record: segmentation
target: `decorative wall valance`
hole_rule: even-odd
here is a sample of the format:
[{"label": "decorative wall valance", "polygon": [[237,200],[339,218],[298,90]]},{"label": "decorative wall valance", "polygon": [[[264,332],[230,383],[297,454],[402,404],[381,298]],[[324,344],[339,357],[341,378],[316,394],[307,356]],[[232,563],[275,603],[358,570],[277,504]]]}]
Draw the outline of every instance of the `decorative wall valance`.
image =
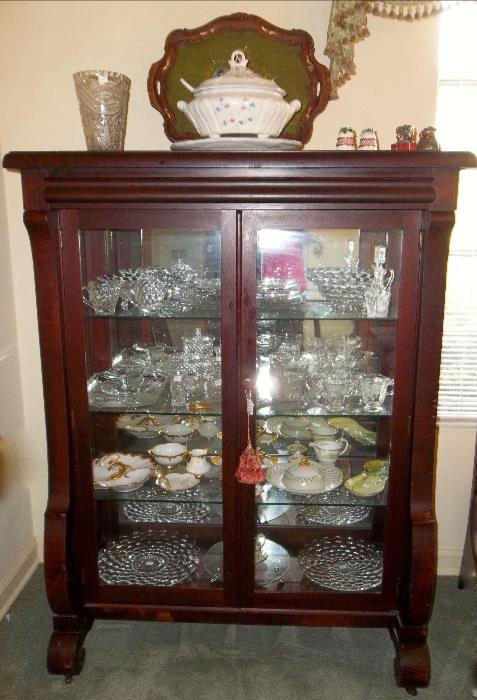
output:
[{"label": "decorative wall valance", "polygon": [[338,98],[337,90],[355,74],[356,68],[354,61],[354,44],[370,35],[367,25],[367,18],[368,14],[390,19],[395,19],[405,21],[411,21],[428,17],[461,4],[459,0],[333,0],[331,9],[326,48],[324,53],[330,58],[330,69],[332,88],[330,99]]}]

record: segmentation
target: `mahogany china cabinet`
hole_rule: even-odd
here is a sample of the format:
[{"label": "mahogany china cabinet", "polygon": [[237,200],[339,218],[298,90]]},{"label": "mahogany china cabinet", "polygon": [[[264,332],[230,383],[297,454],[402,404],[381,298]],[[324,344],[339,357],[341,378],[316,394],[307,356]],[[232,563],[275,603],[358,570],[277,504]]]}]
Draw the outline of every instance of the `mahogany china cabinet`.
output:
[{"label": "mahogany china cabinet", "polygon": [[[435,152],[176,152],[13,152],[4,157],[4,167],[21,171],[26,224],[33,252],[48,437],[49,495],[45,519],[45,577],[54,623],[48,653],[48,671],[70,677],[82,671],[85,634],[96,618],[142,620],[388,628],[396,648],[396,681],[410,692],[429,683],[430,662],[426,638],[436,575],[436,525],[433,500],[436,409],[448,245],[454,219],[459,169],[476,165],[472,154]],[[238,482],[236,474],[241,455],[252,464],[255,456],[247,451],[248,430],[264,470],[260,484]]]}]

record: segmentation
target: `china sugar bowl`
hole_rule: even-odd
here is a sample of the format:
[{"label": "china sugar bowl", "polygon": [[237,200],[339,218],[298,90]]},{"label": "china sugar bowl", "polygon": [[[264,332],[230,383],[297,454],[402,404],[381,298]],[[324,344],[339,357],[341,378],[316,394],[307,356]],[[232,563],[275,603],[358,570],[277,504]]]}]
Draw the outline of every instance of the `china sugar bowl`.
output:
[{"label": "china sugar bowl", "polygon": [[186,444],[194,432],[194,426],[190,423],[187,422],[183,423],[175,423],[165,426],[162,430],[163,437],[169,442]]},{"label": "china sugar bowl", "polygon": [[159,444],[153,447],[149,452],[153,458],[158,464],[169,467],[177,465],[184,461],[184,457],[187,451],[185,445],[180,443],[168,442],[169,443]]},{"label": "china sugar bowl", "polygon": [[291,492],[296,493],[314,493],[319,492],[324,489],[324,480],[317,463],[297,453],[286,469],[283,474],[282,482],[284,487]]},{"label": "china sugar bowl", "polygon": [[204,475],[209,471],[211,466],[206,457],[208,450],[204,448],[196,448],[191,450],[188,454],[189,460],[187,464],[186,471],[199,477]]},{"label": "china sugar bowl", "polygon": [[216,418],[213,416],[203,416],[198,432],[201,436],[206,438],[211,439],[217,436],[217,434],[220,430],[220,428],[216,421]]},{"label": "china sugar bowl", "polygon": [[98,458],[93,461],[93,479],[96,487],[112,489],[121,492],[131,491],[139,488],[152,476],[154,465],[152,459],[139,454],[127,453],[110,453]]}]

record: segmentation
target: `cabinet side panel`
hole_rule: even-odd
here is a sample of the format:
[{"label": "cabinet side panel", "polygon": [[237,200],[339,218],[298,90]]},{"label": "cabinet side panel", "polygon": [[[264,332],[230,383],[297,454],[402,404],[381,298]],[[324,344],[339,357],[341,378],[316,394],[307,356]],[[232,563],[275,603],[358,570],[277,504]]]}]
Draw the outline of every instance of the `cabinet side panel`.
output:
[{"label": "cabinet side panel", "polygon": [[24,219],[30,238],[34,264],[45,404],[49,470],[49,490],[48,503],[45,515],[45,576],[48,599],[54,614],[70,615],[78,611],[80,604],[80,592],[77,577],[73,576],[72,563],[68,561],[69,540],[71,527],[69,458],[70,448],[69,413],[66,377],[65,372],[66,362],[60,255],[61,233],[57,214],[40,211],[26,212]]},{"label": "cabinet side panel", "polygon": [[422,238],[422,254],[418,351],[411,468],[410,512],[411,516],[411,556],[409,574],[409,586],[404,608],[403,622],[416,626],[427,624],[432,611],[436,571],[437,547],[437,529],[434,508],[435,468],[435,435],[443,321],[446,281],[446,264],[450,236],[455,216],[450,212],[434,212],[425,217]]}]

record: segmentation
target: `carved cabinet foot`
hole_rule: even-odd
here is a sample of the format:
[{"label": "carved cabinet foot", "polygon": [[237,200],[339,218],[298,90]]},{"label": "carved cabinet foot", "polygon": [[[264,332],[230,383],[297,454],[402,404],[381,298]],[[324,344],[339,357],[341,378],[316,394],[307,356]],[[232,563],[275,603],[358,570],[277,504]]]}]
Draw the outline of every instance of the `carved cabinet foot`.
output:
[{"label": "carved cabinet foot", "polygon": [[87,633],[91,626],[91,622],[84,620],[72,620],[69,618],[55,618],[54,623],[55,629],[50,638],[47,656],[47,666],[49,674],[64,675],[67,683],[71,682],[74,676],[79,674],[83,668],[85,657],[85,650],[83,646],[84,640]]},{"label": "carved cabinet foot", "polygon": [[425,687],[429,684],[430,676],[430,655],[426,639],[427,635],[427,629],[422,627],[416,628],[409,628],[396,626],[391,630],[391,634],[396,650],[396,654],[394,666],[396,681],[400,687],[404,687],[409,694],[415,696],[417,693],[417,687]]}]

